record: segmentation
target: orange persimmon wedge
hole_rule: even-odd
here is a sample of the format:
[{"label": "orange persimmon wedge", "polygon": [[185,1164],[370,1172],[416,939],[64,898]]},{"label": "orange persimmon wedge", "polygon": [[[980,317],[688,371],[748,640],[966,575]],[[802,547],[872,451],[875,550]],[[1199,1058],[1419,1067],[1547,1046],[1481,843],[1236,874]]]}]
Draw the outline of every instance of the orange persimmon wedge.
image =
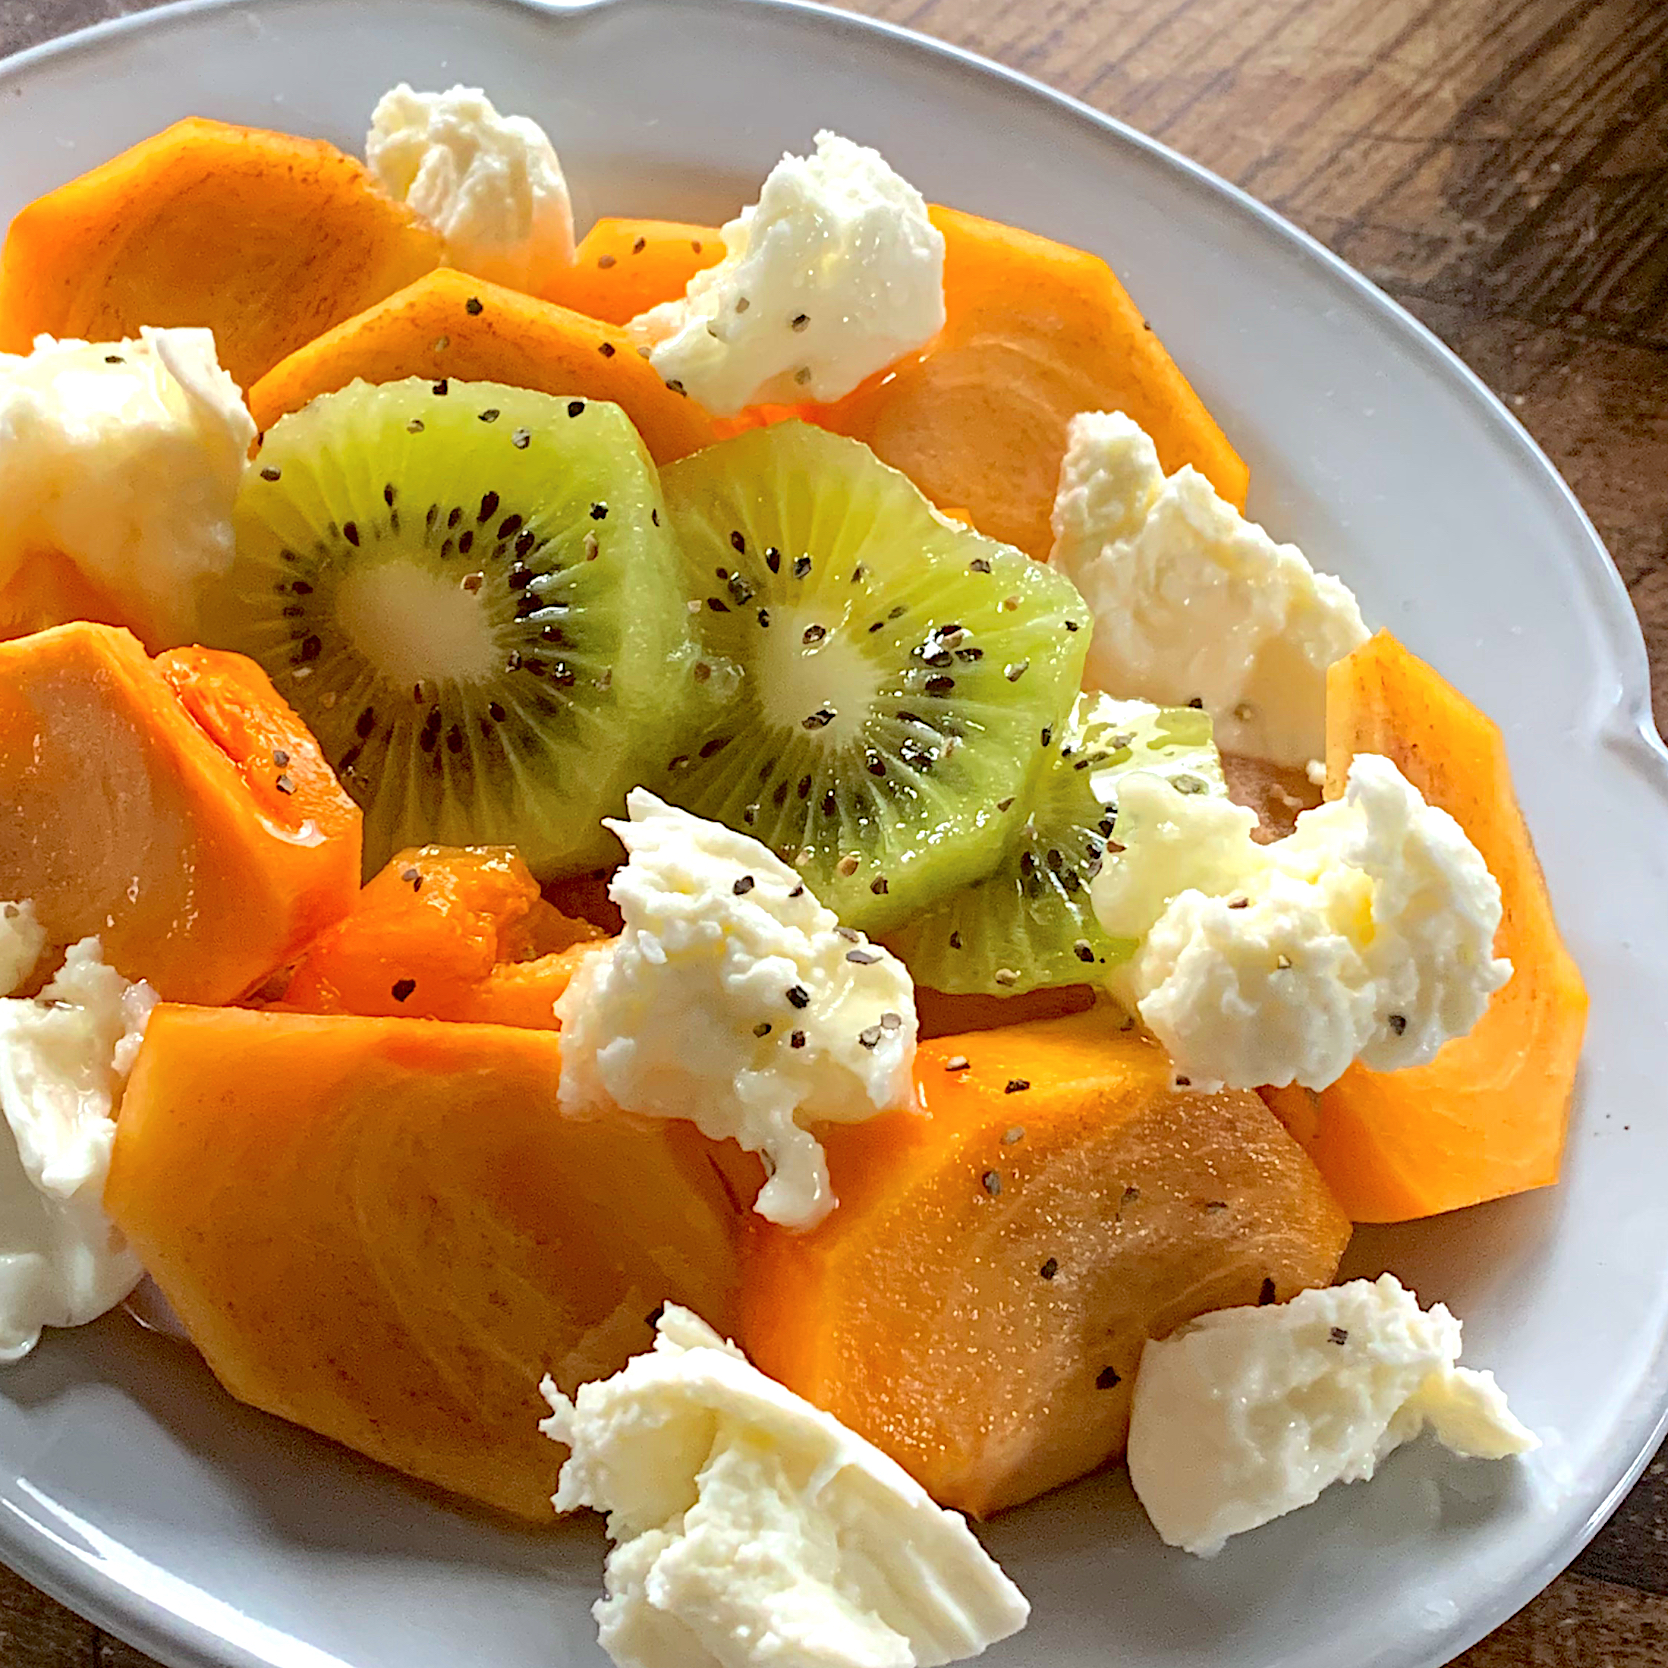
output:
[{"label": "orange persimmon wedge", "polygon": [[496,382],[556,395],[574,395],[617,403],[636,426],[656,463],[670,462],[713,441],[711,418],[692,400],[666,386],[619,327],[447,268],[430,274],[309,343],[283,361],[249,391],[250,409],[262,431],[315,397],[359,379],[378,384],[414,377]]},{"label": "orange persimmon wedge", "polygon": [[441,257],[440,236],[381,191],[362,163],[321,141],[190,117],[26,206],[13,221],[0,254],[0,349],[26,354],[37,333],[107,342],[137,335],[141,325],[210,327],[222,366],[246,389],[278,361],[332,326],[436,267]]},{"label": "orange persimmon wedge", "polygon": [[1234,505],[1244,506],[1248,470],[1108,266],[1097,257],[1028,232],[937,206],[930,215],[947,242],[944,281],[947,322],[934,341],[826,409],[819,419],[824,425],[867,442],[882,460],[903,470],[936,504],[962,506],[980,531],[1044,558],[1052,545],[1050,520],[1070,417],[1084,410],[1123,410],[1152,436],[1167,473],[1191,463]]},{"label": "orange persimmon wedge", "polygon": [[[719,438],[729,438],[756,428],[767,427],[780,422],[797,420],[814,423],[820,422],[825,407],[808,403],[791,405],[772,403],[765,403],[747,407],[732,416],[720,416],[713,419],[715,431]],[[957,519],[967,520],[964,514]]]},{"label": "orange persimmon wedge", "polygon": [[78,622],[0,645],[0,899],[32,899],[52,944],[98,934],[107,960],[129,978],[146,978],[167,998],[216,1003],[238,998],[351,908],[358,891],[361,813],[340,787],[310,734],[255,663],[239,655],[197,648],[173,650],[152,661],[130,632]]},{"label": "orange persimmon wedge", "polygon": [[1384,631],[1329,670],[1327,692],[1327,794],[1336,798],[1355,754],[1369,751],[1389,757],[1430,802],[1451,813],[1472,840],[1501,886],[1504,909],[1495,952],[1512,960],[1514,971],[1470,1034],[1447,1043],[1429,1065],[1383,1074],[1354,1065],[1328,1090],[1266,1089],[1263,1096],[1309,1153],[1354,1221],[1391,1222],[1423,1217],[1552,1183],[1558,1176],[1588,1007],[1584,982],[1558,931],[1546,885],[1514,792],[1504,742],[1497,725]]},{"label": "orange persimmon wedge", "polygon": [[692,277],[724,258],[725,246],[718,228],[680,222],[646,219],[604,218],[597,221],[578,246],[572,265],[559,272],[541,291],[545,300],[620,326],[651,307],[683,296]]},{"label": "orange persimmon wedge", "polygon": [[906,1113],[821,1130],[838,1207],[817,1229],[799,1234],[755,1221],[745,1259],[741,1342],[759,1366],[890,1453],[942,1503],[983,1517],[1078,1477],[1123,1452],[1132,1384],[1144,1342],[1209,1309],[1288,1297],[1332,1278],[1351,1230],[1318,1173],[1253,1093],[1204,1094],[1178,1089],[1165,1052],[1099,1011],[922,1043],[915,1073],[929,1116]]},{"label": "orange persimmon wedge", "polygon": [[296,966],[283,998],[284,1007],[310,1012],[415,1017],[557,1029],[554,1008],[586,948],[607,936],[590,922],[567,917],[542,899],[537,883],[512,847],[430,847],[402,851],[364,886],[352,912],[310,944]]},{"label": "orange persimmon wedge", "polygon": [[118,624],[129,611],[121,599],[91,582],[72,559],[55,550],[33,549],[0,588],[0,640],[23,636],[55,625],[78,620]]},{"label": "orange persimmon wedge", "polygon": [[563,1451],[539,1434],[541,1375],[550,1371],[564,1390],[615,1371],[652,1341],[651,1312],[664,1301],[682,1302],[725,1331],[733,1326],[739,1211],[705,1141],[687,1121],[559,1115],[560,1036],[509,1027],[163,1005],[153,1013],[121,1110],[104,1203],[223,1385],[235,1396],[429,1482],[537,1521],[546,1521]]}]

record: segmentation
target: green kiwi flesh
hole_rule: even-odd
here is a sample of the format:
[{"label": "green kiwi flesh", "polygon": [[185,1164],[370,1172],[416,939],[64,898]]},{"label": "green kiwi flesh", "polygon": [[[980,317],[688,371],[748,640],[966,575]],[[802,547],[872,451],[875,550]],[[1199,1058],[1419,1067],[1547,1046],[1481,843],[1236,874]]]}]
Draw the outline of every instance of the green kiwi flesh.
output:
[{"label": "green kiwi flesh", "polygon": [[252,654],[312,729],[364,815],[366,873],[404,845],[513,843],[541,880],[587,871],[617,855],[599,818],[622,811],[625,793],[663,760],[664,732],[687,682],[691,642],[677,556],[654,469],[630,421],[616,405],[483,383],[408,381],[378,386],[356,383],[282,419],[265,435],[236,502],[236,559],[207,612],[214,643]]},{"label": "green kiwi flesh", "polygon": [[661,478],[680,543],[701,654],[690,671],[695,732],[665,761],[662,792],[685,808],[753,835],[801,870],[814,893],[851,925],[876,933],[985,874],[1011,843],[1079,685],[1089,637],[1090,611],[1064,576],[940,516],[905,476],[878,461],[863,444],[793,421],[741,434],[668,467]]},{"label": "green kiwi flesh", "polygon": [[886,945],[903,960],[917,983],[952,994],[1016,995],[1053,986],[1100,982],[1107,970],[1132,956],[1137,941],[1111,938],[1101,929],[1090,903],[1089,883],[1118,849],[1113,837],[1119,779],[1138,770],[1163,776],[1181,791],[1225,796],[1226,788],[1208,714],[1191,708],[1165,708],[1088,693],[1079,700],[1051,750],[1048,766],[1014,845],[988,877],[951,895],[887,935]]}]

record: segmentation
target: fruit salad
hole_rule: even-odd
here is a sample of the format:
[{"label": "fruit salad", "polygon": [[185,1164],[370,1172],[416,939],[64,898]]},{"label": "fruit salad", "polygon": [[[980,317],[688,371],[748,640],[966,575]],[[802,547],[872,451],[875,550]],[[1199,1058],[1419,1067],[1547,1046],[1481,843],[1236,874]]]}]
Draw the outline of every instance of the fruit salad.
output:
[{"label": "fruit salad", "polygon": [[1246,516],[1248,469],[1102,259],[924,198],[875,151],[824,130],[723,226],[605,217],[579,237],[552,136],[473,89],[399,86],[374,108],[362,162],[316,140],[189,118],[26,207],[0,251],[0,977],[1,1359],[119,1306],[146,1278],[228,1394],[471,1503],[536,1523],[606,1513],[598,1637],[619,1668],[905,1668],[969,1658],[1024,1627],[1030,1608],[969,1525],[1121,1462],[1159,1537],[1200,1557],[1374,1468],[1423,1430],[1458,1454],[1503,1462],[1537,1445],[1489,1373],[1462,1361],[1461,1321],[1394,1277],[1334,1283],[1355,1223],[1410,1221],[1556,1182],[1586,1013],[1491,721],[1362,612],[1347,586]]}]

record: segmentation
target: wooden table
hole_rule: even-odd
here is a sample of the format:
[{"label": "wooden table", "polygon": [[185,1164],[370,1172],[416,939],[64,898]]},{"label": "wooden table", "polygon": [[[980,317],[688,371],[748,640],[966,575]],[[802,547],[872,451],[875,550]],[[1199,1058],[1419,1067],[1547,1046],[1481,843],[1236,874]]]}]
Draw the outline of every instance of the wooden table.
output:
[{"label": "wooden table", "polygon": [[[1611,551],[1644,621],[1659,712],[1668,710],[1668,2],[1654,0],[857,0],[851,7],[980,51],[1071,93],[1163,140],[1245,187],[1328,244],[1424,320],[1509,401],[1579,495]],[[1461,1661],[1465,1668],[1656,1668],[1668,1660],[1668,1463],[1660,1459],[1571,1571]],[[0,1568],[0,1668],[142,1668],[150,1660],[100,1633]],[[143,9],[149,0],[0,0],[0,52],[8,52],[98,19]]]}]

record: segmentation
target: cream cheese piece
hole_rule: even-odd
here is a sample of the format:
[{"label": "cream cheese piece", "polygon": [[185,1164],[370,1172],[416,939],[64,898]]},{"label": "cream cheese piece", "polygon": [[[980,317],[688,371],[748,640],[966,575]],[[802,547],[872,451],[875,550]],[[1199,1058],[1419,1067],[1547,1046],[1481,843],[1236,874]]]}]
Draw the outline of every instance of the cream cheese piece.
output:
[{"label": "cream cheese piece", "polygon": [[574,231],[569,193],[557,154],[544,130],[527,116],[501,116],[482,90],[458,85],[445,92],[418,92],[404,82],[386,93],[376,106],[366,144],[367,162],[381,185],[443,236],[448,264],[473,276],[535,294],[574,260]]},{"label": "cream cheese piece", "polygon": [[1332,1483],[1368,1480],[1389,1453],[1429,1426],[1442,1443],[1459,1455],[1498,1460],[1539,1447],[1538,1439],[1513,1416],[1491,1373],[1459,1367],[1461,1324],[1441,1303],[1426,1312],[1393,1275],[1303,1293],[1286,1304],[1212,1312],[1144,1348],[1133,1394],[1127,1459],[1132,1483],[1162,1539],[1198,1555],[1213,1555],[1229,1538],[1312,1502]]},{"label": "cream cheese piece", "polygon": [[898,1465],[831,1417],[755,1370],[739,1352],[688,1311],[668,1305],[653,1348],[607,1380],[582,1385],[571,1402],[547,1378],[541,1388],[554,1411],[540,1428],[570,1449],[553,1503],[560,1513],[587,1506],[609,1514],[605,1596],[595,1607],[601,1644],[619,1668],[930,1668],[971,1657],[1025,1626],[1030,1607],[957,1514],[939,1508]]},{"label": "cream cheese piece", "polygon": [[564,1112],[611,1105],[649,1116],[690,1118],[711,1139],[732,1138],[763,1157],[771,1175],[754,1206],[768,1220],[792,1226],[812,1226],[834,1206],[823,1150],[810,1126],[819,1121],[854,1122],[915,1103],[912,1069],[917,1031],[913,986],[902,962],[838,920],[809,892],[800,875],[753,838],[677,809],[639,788],[628,797],[629,821],[608,821],[629,854],[609,887],[625,921],[619,938],[586,958],[556,1006],[564,1034],[559,1099]]},{"label": "cream cheese piece", "polygon": [[843,396],[872,374],[927,343],[944,324],[944,243],[919,192],[892,170],[879,153],[824,129],[810,157],[786,155],[765,180],[758,201],[721,229],[727,256],[692,279],[685,296],[650,310],[632,322],[632,330],[649,348],[653,367],[716,415],[731,415],[756,402],[829,401]]},{"label": "cream cheese piece", "polygon": [[29,356],[0,355],[0,497],[7,507],[0,542],[0,625],[6,624],[6,589],[32,557],[54,553],[73,566],[106,606],[155,650],[192,640],[201,586],[228,568],[233,554],[232,509],[256,428],[236,385],[218,363],[213,336],[207,329],[145,329],[135,341],[93,343],[38,337]]},{"label": "cream cheese piece", "polygon": [[1356,1059],[1381,1072],[1427,1063],[1446,1040],[1469,1032],[1512,969],[1492,952],[1502,913],[1499,887],[1456,821],[1425,801],[1389,760],[1366,753],[1353,760],[1344,797],[1301,814],[1291,836],[1262,846],[1251,838],[1255,812],[1210,796],[1181,794],[1153,776],[1135,772],[1120,783],[1115,839],[1125,848],[1091,883],[1096,915],[1106,932],[1143,941],[1133,960],[1112,974],[1112,991],[1141,1017],[1197,1086],[1330,1085]]},{"label": "cream cheese piece", "polygon": [[43,1327],[84,1325],[120,1301],[141,1279],[141,1265],[104,1214],[102,1199],[115,1129],[114,1112],[156,997],[145,983],[130,983],[101,961],[99,940],[89,937],[70,947],[60,971],[35,999],[0,999],[0,1110],[6,1126],[0,1141],[0,1361],[16,1361],[33,1349]]},{"label": "cream cheese piece", "polygon": [[1325,669],[1368,638],[1355,598],[1339,579],[1315,572],[1296,545],[1278,544],[1219,496],[1191,465],[1166,478],[1151,439],[1122,412],[1085,412],[1072,418],[1053,516],[1054,543],[1049,561],[1074,581],[1096,616],[1084,681],[1090,686],[1177,707],[1198,698],[1213,718],[1217,742],[1223,750],[1300,768],[1323,754]]}]

